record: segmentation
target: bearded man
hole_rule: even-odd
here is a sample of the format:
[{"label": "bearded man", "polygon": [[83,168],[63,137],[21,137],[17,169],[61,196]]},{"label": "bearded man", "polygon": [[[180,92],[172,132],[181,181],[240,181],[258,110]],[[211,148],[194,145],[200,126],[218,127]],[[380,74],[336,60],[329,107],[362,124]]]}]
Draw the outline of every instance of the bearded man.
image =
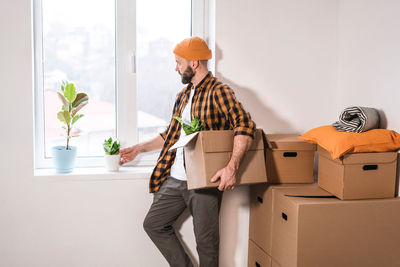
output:
[{"label": "bearded man", "polygon": [[[187,207],[193,218],[194,231],[200,263],[200,267],[217,267],[219,256],[219,213],[223,191],[234,188],[236,181],[236,177],[239,166],[254,137],[255,125],[250,116],[236,98],[232,89],[214,77],[212,73],[208,71],[207,62],[212,58],[212,54],[205,41],[198,37],[193,37],[184,40],[176,45],[174,51],[176,63],[176,70],[181,77],[182,83],[188,85],[177,94],[170,123],[166,130],[154,139],[121,150],[121,165],[134,159],[140,153],[162,148],[159,158],[150,179],[149,189],[154,195],[153,202],[143,224],[146,232],[171,266],[178,267],[194,266],[175,233],[173,224]],[[211,179],[211,183],[220,180],[219,188],[212,188],[196,190],[188,190],[183,147],[169,151],[170,147],[178,141],[181,135],[185,135],[181,125],[173,116],[178,116],[188,123],[195,118],[198,118],[203,126],[203,130],[234,130],[234,135],[232,156],[228,164],[220,170]]]}]

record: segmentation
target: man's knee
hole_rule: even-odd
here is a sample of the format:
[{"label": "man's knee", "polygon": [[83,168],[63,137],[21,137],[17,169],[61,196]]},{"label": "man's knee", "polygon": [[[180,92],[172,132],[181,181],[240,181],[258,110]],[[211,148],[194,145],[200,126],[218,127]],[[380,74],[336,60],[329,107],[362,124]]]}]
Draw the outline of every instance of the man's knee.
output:
[{"label": "man's knee", "polygon": [[171,231],[173,231],[173,227],[170,225],[169,224],[165,225],[160,222],[161,221],[154,217],[152,217],[146,216],[146,217],[143,222],[143,227],[147,234],[150,235],[156,233],[165,233]]},{"label": "man's knee", "polygon": [[150,234],[155,231],[156,227],[154,225],[153,219],[152,221],[147,215],[143,222],[143,229],[144,229],[146,233]]},{"label": "man's knee", "polygon": [[204,238],[197,238],[196,241],[198,247],[202,249],[207,249],[213,251],[218,250],[219,246],[219,237],[217,236],[212,236],[214,237]]}]

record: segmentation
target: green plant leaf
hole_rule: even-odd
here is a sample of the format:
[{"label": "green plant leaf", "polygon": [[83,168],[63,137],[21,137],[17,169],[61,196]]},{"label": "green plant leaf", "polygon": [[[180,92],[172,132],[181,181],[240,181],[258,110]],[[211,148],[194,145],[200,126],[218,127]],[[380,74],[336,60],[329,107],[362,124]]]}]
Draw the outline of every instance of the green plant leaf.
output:
[{"label": "green plant leaf", "polygon": [[119,153],[120,148],[120,144],[118,140],[113,141],[111,137],[107,140],[108,139],[104,140],[103,147],[106,154],[111,155],[115,155]]},{"label": "green plant leaf", "polygon": [[193,128],[186,124],[183,125],[184,132],[185,130],[186,135],[189,135],[195,132]]},{"label": "green plant leaf", "polygon": [[73,103],[72,102],[72,107],[75,108],[76,108],[80,105],[88,102],[89,98],[88,98],[87,94],[83,93],[78,93]]},{"label": "green plant leaf", "polygon": [[57,92],[57,94],[59,98],[63,104],[63,106],[66,110],[67,108],[68,110],[69,104],[67,100],[64,96],[65,95],[63,95],[59,92]]},{"label": "green plant leaf", "polygon": [[72,125],[78,120],[84,116],[83,114],[79,114],[75,116],[72,118]]},{"label": "green plant leaf", "polygon": [[63,123],[67,123],[65,117],[64,116],[64,112],[62,111],[57,113],[57,118]]},{"label": "green plant leaf", "polygon": [[74,84],[73,83],[69,83],[65,86],[64,95],[66,99],[67,99],[69,103],[73,103],[75,100],[77,95],[76,92],[76,88]]},{"label": "green plant leaf", "polygon": [[199,123],[199,119],[197,117],[195,118],[191,121],[190,126],[195,129],[197,128]]},{"label": "green plant leaf", "polygon": [[109,152],[113,155],[118,154],[119,152],[120,144],[116,141],[114,141],[111,148],[111,152]]},{"label": "green plant leaf", "polygon": [[87,103],[88,102],[84,103],[83,103],[76,108],[73,109],[71,113],[71,116],[75,116],[79,110],[81,110]]},{"label": "green plant leaf", "polygon": [[108,144],[104,143],[106,144],[103,144],[103,147],[106,154],[110,155],[110,146],[109,148]]},{"label": "green plant leaf", "polygon": [[104,144],[108,146],[109,147],[110,147],[112,142],[112,138],[111,138],[104,140]]},{"label": "green plant leaf", "polygon": [[179,117],[177,116],[173,116],[174,120],[175,119],[182,124],[184,124],[183,120]]},{"label": "green plant leaf", "polygon": [[195,118],[191,121],[190,125],[184,123],[182,119],[176,116],[172,117],[179,122],[180,122],[183,128],[184,132],[188,135],[202,130],[202,125],[199,125],[199,118]]},{"label": "green plant leaf", "polygon": [[63,114],[65,121],[65,123],[68,125],[70,125],[71,121],[71,117],[70,112],[69,112],[65,110],[64,112],[63,110]]},{"label": "green plant leaf", "polygon": [[110,141],[111,137],[110,139],[106,140],[108,139],[104,140],[104,141],[103,145],[109,147],[111,146],[111,142]]},{"label": "green plant leaf", "polygon": [[68,83],[68,81],[67,80],[63,80],[61,86],[61,90],[64,94],[65,88],[65,87]]}]

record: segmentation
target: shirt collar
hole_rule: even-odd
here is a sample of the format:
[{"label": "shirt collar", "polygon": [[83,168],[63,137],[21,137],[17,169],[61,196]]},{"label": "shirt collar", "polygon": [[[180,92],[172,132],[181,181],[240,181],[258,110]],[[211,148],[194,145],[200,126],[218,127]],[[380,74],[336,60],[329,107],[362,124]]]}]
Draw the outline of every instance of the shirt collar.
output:
[{"label": "shirt collar", "polygon": [[[203,80],[200,81],[198,85],[194,88],[195,90],[196,91],[194,92],[203,90],[205,86],[210,80],[213,76],[211,72],[212,71],[209,71],[206,76],[204,76]],[[189,95],[190,91],[193,87],[193,84],[191,83],[189,83],[185,90],[185,95]]]},{"label": "shirt collar", "polygon": [[213,76],[210,70],[207,74],[202,80],[196,87],[197,88],[195,89],[200,88],[200,90],[204,88],[204,87]]}]

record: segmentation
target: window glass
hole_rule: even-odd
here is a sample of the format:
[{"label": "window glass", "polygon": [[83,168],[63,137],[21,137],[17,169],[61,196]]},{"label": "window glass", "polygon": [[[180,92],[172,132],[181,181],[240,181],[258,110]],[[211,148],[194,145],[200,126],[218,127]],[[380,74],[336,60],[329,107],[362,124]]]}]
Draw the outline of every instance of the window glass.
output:
[{"label": "window glass", "polygon": [[155,136],[167,126],[171,118],[172,110],[176,94],[185,86],[181,83],[179,75],[175,70],[175,58],[173,52],[174,46],[180,41],[191,36],[191,1],[185,0],[137,0],[137,41],[138,73],[137,103],[138,107],[138,134],[139,142],[150,139]]},{"label": "window glass", "polygon": [[104,155],[102,144],[107,137],[115,136],[116,126],[116,113],[115,96],[116,92],[115,75],[115,0],[42,0],[43,50],[43,83],[45,135],[45,157],[51,157],[51,147],[58,145],[66,145],[65,130],[61,128],[62,124],[57,118],[57,112],[61,110],[61,103],[57,96],[56,92],[60,90],[61,80],[67,80],[74,83],[78,92],[86,92],[89,97],[89,104],[82,109],[79,113],[85,116],[74,124],[73,133],[81,136],[71,139],[70,144],[79,147],[77,156],[100,156]]}]

